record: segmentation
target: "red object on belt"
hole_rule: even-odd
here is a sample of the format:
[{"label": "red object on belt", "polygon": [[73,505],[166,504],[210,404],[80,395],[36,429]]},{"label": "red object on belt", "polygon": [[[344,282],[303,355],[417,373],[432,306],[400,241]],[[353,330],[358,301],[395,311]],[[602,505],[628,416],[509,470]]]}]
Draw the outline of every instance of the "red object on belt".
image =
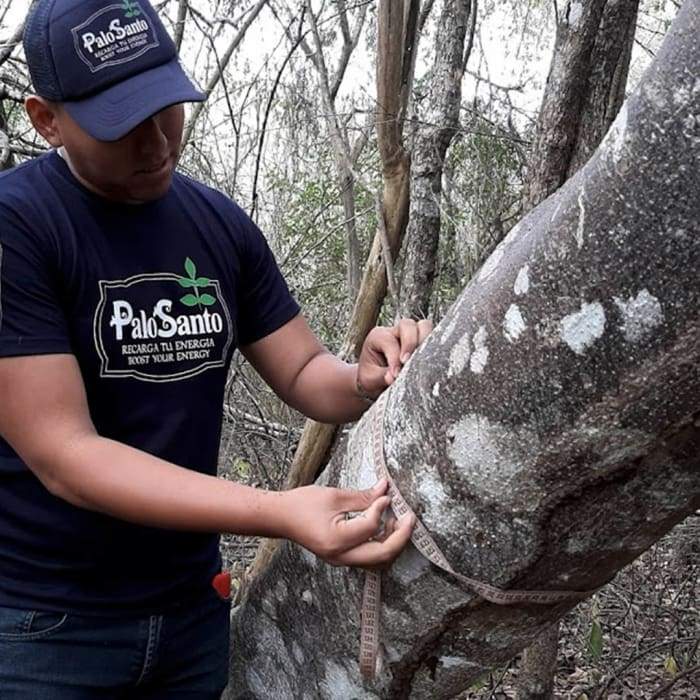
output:
[{"label": "red object on belt", "polygon": [[212,585],[218,594],[222,599],[226,599],[230,598],[231,592],[231,577],[230,572],[222,571],[214,576],[212,580]]}]

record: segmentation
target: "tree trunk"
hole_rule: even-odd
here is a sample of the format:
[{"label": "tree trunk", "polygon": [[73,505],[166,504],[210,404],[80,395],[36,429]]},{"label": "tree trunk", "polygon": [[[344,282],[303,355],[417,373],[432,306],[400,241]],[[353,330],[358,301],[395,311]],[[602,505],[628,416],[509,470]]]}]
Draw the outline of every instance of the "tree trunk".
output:
[{"label": "tree trunk", "polygon": [[[696,165],[700,152],[700,51],[695,40],[700,30],[700,4],[685,2],[661,50],[591,161],[509,233],[389,390],[384,445],[388,466],[396,482],[457,571],[504,588],[589,590],[600,586],[700,504],[700,279],[698,173]],[[382,612],[384,667],[374,683],[362,685],[357,662],[361,571],[329,567],[302,549],[286,543],[253,587],[233,622],[230,698],[449,698],[468,687],[483,671],[512,657],[569,610],[573,604],[494,606],[471,594],[408,547],[385,577]],[[364,489],[376,479],[370,461],[370,409],[351,434],[347,450],[337,452],[322,482]]]},{"label": "tree trunk", "polygon": [[424,100],[429,107],[421,112],[421,119],[412,151],[411,202],[401,295],[403,299],[402,310],[406,315],[418,319],[428,317],[435,270],[441,224],[442,174],[446,152],[458,128],[464,60],[464,47],[472,0],[445,0],[436,35],[434,66],[429,81],[430,88]]},{"label": "tree trunk", "polygon": [[624,101],[629,66],[636,28],[639,0],[607,0],[591,58],[588,85],[580,115],[577,137],[572,158],[568,168],[568,176],[572,175],[585,164],[616,117]]},{"label": "tree trunk", "polygon": [[591,70],[591,57],[606,0],[590,0],[584,3],[578,0],[568,0],[558,21],[553,58],[538,119],[524,198],[524,212],[530,209],[563,184],[567,177],[568,170],[575,150],[583,105]]},{"label": "tree trunk", "polygon": [[558,652],[559,630],[559,620],[543,631],[534,643],[525,649],[522,655],[517,681],[517,700],[548,700],[553,697],[554,679]]},{"label": "tree trunk", "polygon": [[[540,203],[585,164],[610,127],[623,104],[632,45],[634,37],[639,0],[607,0],[595,39],[590,60],[586,68],[583,44],[579,35],[566,30],[584,21],[570,4],[567,8],[566,23],[560,28],[552,68],[565,64],[570,72],[562,71],[556,80],[548,81],[538,126],[542,137],[537,142],[537,146],[547,145],[546,133],[570,143],[571,156],[568,162],[564,150],[557,158],[554,150],[541,154],[533,151],[531,174],[526,211]],[[558,647],[558,622],[542,635],[523,654],[519,670],[517,700],[545,700],[552,697]],[[577,95],[565,86],[567,80],[576,85],[583,83],[587,71],[585,90]],[[557,123],[557,117],[568,112],[572,118],[565,123]],[[581,107],[576,115],[571,111],[577,98]],[[578,61],[570,60],[578,51],[581,55]],[[586,26],[594,27],[592,18]]]}]

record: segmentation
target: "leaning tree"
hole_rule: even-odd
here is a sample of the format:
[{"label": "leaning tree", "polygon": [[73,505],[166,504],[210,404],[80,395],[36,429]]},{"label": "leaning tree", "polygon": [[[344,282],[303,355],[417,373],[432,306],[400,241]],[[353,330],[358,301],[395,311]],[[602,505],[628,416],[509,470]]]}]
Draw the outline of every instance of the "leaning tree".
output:
[{"label": "leaning tree", "polygon": [[[700,173],[700,3],[686,0],[656,58],[591,159],[564,186],[529,213],[500,244],[390,390],[384,421],[384,451],[391,476],[457,571],[505,589],[592,590],[602,585],[700,504],[700,283],[699,279]],[[385,596],[381,609],[383,665],[373,682],[362,681],[357,661],[363,572],[328,566],[306,551],[291,544],[278,549],[269,568],[255,581],[233,621],[232,674],[228,697],[320,698],[449,698],[466,688],[486,669],[511,658],[575,603],[503,605],[489,603],[431,564],[410,545],[383,578]],[[378,412],[372,408],[358,423],[321,478],[324,484],[363,488],[374,483],[371,436]]]}]

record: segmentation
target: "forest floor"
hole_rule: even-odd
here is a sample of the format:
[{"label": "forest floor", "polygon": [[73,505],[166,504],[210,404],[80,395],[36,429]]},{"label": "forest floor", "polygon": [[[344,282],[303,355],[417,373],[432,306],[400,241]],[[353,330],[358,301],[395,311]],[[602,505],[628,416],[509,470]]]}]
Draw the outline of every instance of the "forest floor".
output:
[{"label": "forest floor", "polygon": [[[698,594],[700,566],[700,516],[690,518],[670,532],[653,547],[619,573],[605,588],[570,612],[562,621],[554,691],[555,697],[562,700],[654,700],[661,698],[696,700],[700,697],[700,611]],[[492,671],[468,691],[460,695],[460,700],[510,700],[516,698],[518,663],[517,658],[505,667]]]}]

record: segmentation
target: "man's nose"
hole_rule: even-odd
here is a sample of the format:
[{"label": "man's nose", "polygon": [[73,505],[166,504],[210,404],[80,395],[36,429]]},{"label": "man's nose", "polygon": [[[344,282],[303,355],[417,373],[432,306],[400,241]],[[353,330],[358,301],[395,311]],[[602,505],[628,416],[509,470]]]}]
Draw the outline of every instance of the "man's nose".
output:
[{"label": "man's nose", "polygon": [[139,153],[144,154],[148,154],[152,153],[160,155],[167,144],[167,138],[161,127],[158,113],[143,121],[135,130],[133,134]]}]

